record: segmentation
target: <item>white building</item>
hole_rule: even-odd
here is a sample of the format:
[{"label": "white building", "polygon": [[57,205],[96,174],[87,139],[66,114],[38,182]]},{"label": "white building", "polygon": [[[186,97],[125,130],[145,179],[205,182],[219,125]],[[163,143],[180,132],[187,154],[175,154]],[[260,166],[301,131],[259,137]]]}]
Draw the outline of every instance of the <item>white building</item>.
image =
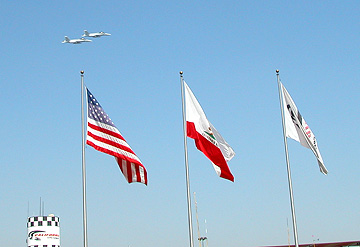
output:
[{"label": "white building", "polygon": [[60,222],[59,217],[50,214],[49,216],[33,216],[28,218],[27,227],[28,231],[27,240],[27,247],[60,247]]}]

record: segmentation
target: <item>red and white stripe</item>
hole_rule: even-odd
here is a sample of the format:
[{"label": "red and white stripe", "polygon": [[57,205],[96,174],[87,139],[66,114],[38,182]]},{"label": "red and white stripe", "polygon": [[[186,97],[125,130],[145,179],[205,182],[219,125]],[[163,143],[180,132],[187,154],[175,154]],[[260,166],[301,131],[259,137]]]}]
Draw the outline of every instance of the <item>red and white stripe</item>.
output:
[{"label": "red and white stripe", "polygon": [[128,183],[137,182],[143,183],[147,186],[147,172],[145,168],[142,164],[140,160],[132,150],[117,128],[97,121],[89,118],[87,118],[87,139],[86,143],[94,148],[99,151],[106,153],[115,157],[120,168],[126,179]]}]

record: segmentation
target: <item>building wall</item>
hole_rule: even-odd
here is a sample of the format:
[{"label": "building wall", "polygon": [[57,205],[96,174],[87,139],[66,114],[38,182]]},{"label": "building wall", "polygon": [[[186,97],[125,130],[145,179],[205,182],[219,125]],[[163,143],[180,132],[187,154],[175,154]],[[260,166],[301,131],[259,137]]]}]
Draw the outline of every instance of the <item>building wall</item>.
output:
[{"label": "building wall", "polygon": [[36,216],[28,218],[27,227],[28,231],[27,242],[27,247],[60,247],[60,222],[59,217],[50,215],[52,216]]}]

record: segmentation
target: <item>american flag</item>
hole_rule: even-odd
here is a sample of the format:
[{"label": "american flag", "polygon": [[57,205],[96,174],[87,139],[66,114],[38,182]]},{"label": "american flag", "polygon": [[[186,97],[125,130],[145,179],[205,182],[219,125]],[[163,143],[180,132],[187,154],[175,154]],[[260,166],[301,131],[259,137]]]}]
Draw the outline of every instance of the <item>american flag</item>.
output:
[{"label": "american flag", "polygon": [[133,151],[114,124],[90,91],[86,87],[88,107],[87,122],[87,138],[86,143],[97,150],[105,153],[114,156],[118,164],[128,183],[137,182],[143,183],[147,186],[147,172],[140,160]]}]

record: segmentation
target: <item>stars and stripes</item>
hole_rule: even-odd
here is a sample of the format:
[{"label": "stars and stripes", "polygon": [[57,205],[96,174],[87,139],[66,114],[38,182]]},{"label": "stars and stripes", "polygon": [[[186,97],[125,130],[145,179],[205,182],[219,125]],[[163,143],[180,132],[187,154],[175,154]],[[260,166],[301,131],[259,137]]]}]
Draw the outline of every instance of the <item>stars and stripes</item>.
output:
[{"label": "stars and stripes", "polygon": [[86,143],[97,150],[108,154],[114,156],[118,164],[128,183],[137,182],[143,183],[147,185],[147,172],[140,160],[133,151],[114,124],[90,91],[86,87],[88,108],[87,121],[87,138]]}]

